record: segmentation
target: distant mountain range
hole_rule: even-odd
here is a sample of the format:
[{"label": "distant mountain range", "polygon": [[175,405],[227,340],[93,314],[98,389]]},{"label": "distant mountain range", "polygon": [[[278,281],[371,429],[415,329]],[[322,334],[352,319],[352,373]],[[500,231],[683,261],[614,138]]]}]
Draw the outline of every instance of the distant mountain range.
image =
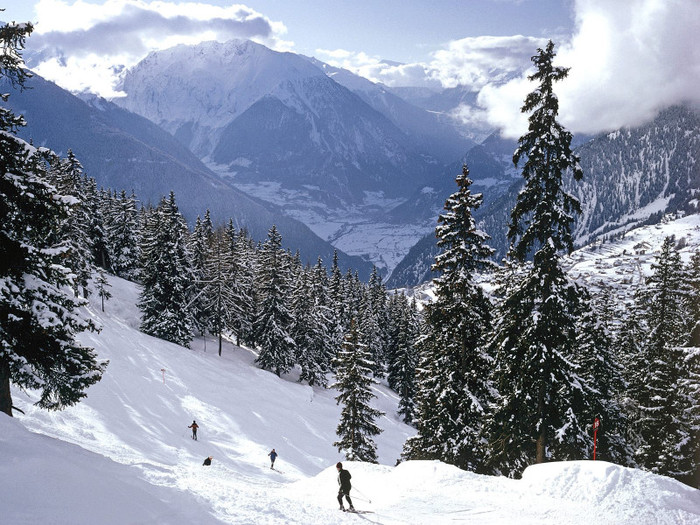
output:
[{"label": "distant mountain range", "polygon": [[[35,74],[27,83],[27,89],[21,91],[4,82],[0,84],[0,90],[11,94],[5,105],[24,116],[29,126],[19,129],[19,135],[37,146],[45,146],[63,155],[71,148],[84,167],[86,174],[96,179],[99,186],[116,190],[134,191],[143,204],[157,204],[162,196],[174,190],[180,211],[191,224],[198,215],[203,216],[208,208],[214,220],[222,225],[232,218],[237,227],[245,227],[254,239],[264,240],[270,227],[275,224],[283,236],[284,246],[294,250],[299,249],[304,259],[313,264],[320,255],[328,265],[332,259],[334,247],[314,234],[308,227],[282,213],[275,206],[253,199],[225,182],[212,172],[193,154],[170,134],[146,119],[99,98],[92,98],[86,102]],[[367,277],[372,265],[359,257],[349,256],[341,252],[338,261],[343,268],[353,268]]]},{"label": "distant mountain range", "polygon": [[[458,104],[474,105],[476,94],[463,86],[439,91],[417,88],[391,89],[306,56],[276,52],[253,42],[239,40],[177,47],[153,53],[124,74],[121,88],[126,95],[110,103],[100,99],[81,100],[35,76],[32,90],[11,94],[10,105],[27,116],[30,126],[22,135],[63,153],[70,147],[101,186],[135,191],[145,202],[154,202],[172,189],[189,221],[208,208],[219,221],[232,217],[260,240],[274,223],[283,234],[285,245],[311,260],[319,255],[328,262],[334,246],[341,251],[341,264],[367,274],[372,264],[377,265],[391,288],[412,285],[430,277],[429,267],[436,253],[434,229],[446,198],[455,191],[455,177],[467,163],[475,192],[484,193],[484,204],[475,214],[501,258],[508,248],[506,233],[509,215],[523,180],[511,162],[516,143],[486,129],[469,128],[452,117]],[[578,245],[655,220],[668,211],[697,210],[700,176],[698,169],[700,125],[697,110],[678,106],[665,111],[647,125],[594,137],[576,137],[584,171],[583,183],[566,187],[582,201],[584,210],[575,226]]]},{"label": "distant mountain range", "polygon": [[[697,108],[677,106],[663,111],[651,122],[635,128],[625,128],[590,139],[576,148],[584,173],[582,182],[565,181],[565,188],[579,199],[582,205],[582,213],[577,219],[574,230],[577,247],[616,236],[641,225],[658,223],[666,213],[697,213],[700,209],[700,113]],[[475,213],[485,231],[491,235],[490,245],[497,250],[497,260],[506,254],[508,244],[506,234],[509,215],[522,185],[522,179],[515,179],[510,188]],[[386,284],[391,287],[401,287],[415,284],[432,277],[429,267],[437,253],[434,234],[429,234],[419,242],[396,268]],[[472,175],[477,172],[476,165],[470,165]]]},{"label": "distant mountain range", "polygon": [[[321,236],[349,253],[362,254],[384,269],[390,268],[431,226],[423,216],[387,212],[407,201],[423,187],[438,185],[449,167],[475,144],[456,128],[447,112],[430,111],[408,103],[382,86],[311,58],[289,53],[280,53],[249,41],[232,41],[225,43],[211,42],[154,52],[125,74],[120,88],[127,96],[114,101],[124,108],[148,118],[176,137],[221,177],[253,197],[280,205],[288,215],[301,220]],[[366,233],[371,229],[383,231],[394,255],[385,257],[376,237]]]}]

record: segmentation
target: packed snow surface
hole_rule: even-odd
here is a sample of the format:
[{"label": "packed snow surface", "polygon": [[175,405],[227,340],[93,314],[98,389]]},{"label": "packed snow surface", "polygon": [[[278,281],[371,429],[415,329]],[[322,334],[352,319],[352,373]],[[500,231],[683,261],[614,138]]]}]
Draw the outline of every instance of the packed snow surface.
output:
[{"label": "packed snow surface", "polygon": [[[546,464],[528,468],[521,480],[472,474],[438,462],[406,462],[394,467],[404,441],[415,432],[396,416],[397,397],[383,385],[377,386],[375,405],[387,414],[377,422],[385,431],[377,437],[380,465],[345,462],[352,476],[354,503],[360,514],[343,513],[338,510],[335,462],[344,459],[332,445],[340,411],[334,400],[335,391],[298,384],[295,373],[281,378],[254,366],[255,352],[226,343],[221,357],[212,338],[196,340],[190,350],[139,333],[139,313],[135,306],[138,290],[134,284],[111,277],[113,296],[102,313],[95,297],[88,311],[103,327],[101,333],[81,336],[110,362],[102,381],[89,389],[87,400],[62,412],[46,412],[32,407],[37,394],[13,389],[13,403],[27,413],[10,418],[0,414],[0,523],[9,525],[204,524],[343,524],[347,523],[406,524],[472,523],[477,524],[700,524],[700,492],[672,479],[599,461],[582,461]],[[188,426],[195,418],[200,426],[198,441],[192,440]],[[267,454],[274,447],[279,455],[272,471]],[[205,457],[214,456],[211,467],[201,465]]]}]

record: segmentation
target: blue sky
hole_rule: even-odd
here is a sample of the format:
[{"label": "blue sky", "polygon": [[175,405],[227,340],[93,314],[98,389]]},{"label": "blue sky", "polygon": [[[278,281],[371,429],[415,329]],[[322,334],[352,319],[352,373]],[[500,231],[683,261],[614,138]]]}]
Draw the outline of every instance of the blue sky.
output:
[{"label": "blue sky", "polygon": [[[317,49],[342,49],[380,57],[387,60],[410,62],[426,60],[430,53],[442,48],[449,41],[485,35],[496,36],[547,36],[570,33],[573,26],[572,2],[565,0],[294,0],[252,0],[241,2],[272,21],[282,23],[286,27],[285,40],[293,41],[295,52],[313,55]],[[36,0],[11,0],[3,18],[10,20],[39,22],[42,26],[42,14],[50,11],[41,8],[41,4],[80,4],[71,0],[59,2],[40,2]],[[209,0],[202,3],[223,7],[234,5],[231,1]],[[102,5],[106,0],[85,0],[84,4]],[[182,4],[186,2],[167,2],[173,4]]]},{"label": "blue sky", "polygon": [[644,122],[669,105],[687,102],[700,103],[700,48],[696,35],[700,24],[700,0],[252,0],[238,4],[217,0],[185,1],[161,0],[11,0],[1,19],[37,22],[36,30],[27,43],[26,62],[37,73],[74,92],[90,90],[108,98],[118,96],[118,72],[132,66],[150,52],[182,43],[193,44],[206,40],[250,39],[276,50],[305,54],[391,87],[416,86],[438,89],[463,85],[478,93],[478,106],[456,108],[455,115],[466,121],[484,121],[518,137],[525,125],[519,110],[525,96],[532,88],[526,77],[531,56],[551,38],[557,45],[559,64],[571,68],[570,76],[558,87],[561,121],[574,132],[595,133]]}]

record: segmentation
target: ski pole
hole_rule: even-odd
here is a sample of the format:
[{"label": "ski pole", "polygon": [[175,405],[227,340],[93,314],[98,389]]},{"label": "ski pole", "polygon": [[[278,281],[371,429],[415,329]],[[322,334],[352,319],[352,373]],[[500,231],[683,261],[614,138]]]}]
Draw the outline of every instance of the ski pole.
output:
[{"label": "ski pole", "polygon": [[371,499],[370,499],[361,491],[355,487],[352,488],[354,488],[356,492],[358,492],[368,499],[365,500],[361,498],[355,498],[358,499],[361,501],[365,501],[371,504]]}]

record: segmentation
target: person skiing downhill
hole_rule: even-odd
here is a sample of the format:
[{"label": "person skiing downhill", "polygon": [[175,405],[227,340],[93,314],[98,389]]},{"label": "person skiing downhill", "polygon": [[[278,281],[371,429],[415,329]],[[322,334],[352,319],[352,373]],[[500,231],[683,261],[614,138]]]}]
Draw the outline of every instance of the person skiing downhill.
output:
[{"label": "person skiing downhill", "polygon": [[203,463],[203,466],[210,466],[213,458],[213,456],[210,456],[206,458],[205,459]]},{"label": "person skiing downhill", "polygon": [[273,469],[275,460],[278,455],[275,450],[274,447],[268,455],[270,457],[271,461],[271,467],[269,468]]},{"label": "person skiing downhill", "polygon": [[197,440],[197,432],[198,426],[195,420],[193,420],[192,424],[187,427],[192,429],[192,438],[193,440]]},{"label": "person skiing downhill", "polygon": [[338,478],[339,490],[337,498],[339,503],[339,510],[345,510],[342,499],[344,495],[349,505],[348,510],[353,511],[355,510],[349,494],[351,489],[351,475],[348,470],[343,469],[342,463],[338,462],[336,466],[338,473]]}]

